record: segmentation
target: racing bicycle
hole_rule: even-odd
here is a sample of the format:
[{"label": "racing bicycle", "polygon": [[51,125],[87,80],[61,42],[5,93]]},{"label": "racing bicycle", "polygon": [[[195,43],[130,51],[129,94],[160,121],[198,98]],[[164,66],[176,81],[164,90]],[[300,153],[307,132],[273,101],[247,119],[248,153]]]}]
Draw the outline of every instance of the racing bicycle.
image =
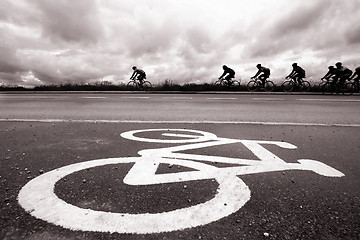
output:
[{"label": "racing bicycle", "polygon": [[150,89],[152,88],[152,84],[148,81],[141,81],[138,79],[132,79],[132,80],[128,82],[127,87],[128,90],[141,90],[145,91]]},{"label": "racing bicycle", "polygon": [[215,81],[214,85],[217,86],[224,87],[232,89],[237,90],[240,88],[240,80],[229,80],[222,78],[218,80],[216,81]]},{"label": "racing bicycle", "polygon": [[351,82],[347,82],[345,81],[341,83],[338,79],[337,81],[331,80],[333,81],[329,81],[322,86],[322,93],[325,95],[331,95],[335,93],[338,94],[348,95],[352,95],[356,90],[357,88],[355,83]]},{"label": "racing bicycle", "polygon": [[360,92],[360,84],[359,80],[349,80],[351,84],[352,83],[353,83],[355,88],[354,91],[355,92]]},{"label": "racing bicycle", "polygon": [[334,78],[330,78],[328,79],[320,79],[320,82],[317,86],[319,87],[317,88],[321,90],[324,85],[330,81],[334,80],[332,79]]},{"label": "racing bicycle", "polygon": [[283,90],[283,91],[287,92],[291,92],[295,90],[299,90],[302,92],[306,92],[310,90],[310,84],[309,82],[302,79],[299,79],[299,81],[295,81],[295,79],[294,78],[290,78],[290,80],[286,80],[281,86]]},{"label": "racing bicycle", "polygon": [[264,91],[269,92],[273,91],[275,87],[275,84],[271,81],[266,79],[264,85],[263,83],[260,79],[256,78],[255,77],[252,81],[251,79],[247,85],[247,89],[252,92],[264,90]]}]

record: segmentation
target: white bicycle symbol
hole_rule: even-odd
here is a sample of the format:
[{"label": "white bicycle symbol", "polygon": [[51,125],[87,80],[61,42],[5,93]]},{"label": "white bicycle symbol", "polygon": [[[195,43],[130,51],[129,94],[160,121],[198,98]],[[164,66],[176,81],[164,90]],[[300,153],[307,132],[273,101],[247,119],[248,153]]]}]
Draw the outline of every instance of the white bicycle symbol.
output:
[{"label": "white bicycle symbol", "polygon": [[[307,159],[301,159],[296,163],[287,163],[261,145],[274,145],[287,149],[293,149],[297,147],[289,143],[277,141],[245,140],[221,138],[211,133],[196,130],[176,129],[148,129],[123,132],[121,137],[132,140],[155,143],[166,143],[183,144],[178,146],[155,149],[140,150],[138,157],[106,158],[73,164],[56,169],[39,176],[27,183],[21,190],[18,196],[18,200],[21,206],[33,216],[46,221],[69,229],[85,231],[131,233],[141,234],[174,231],[203,225],[216,221],[237,211],[250,199],[250,191],[248,187],[238,176],[257,173],[288,170],[308,170],[327,177],[341,177],[345,175],[333,168],[318,161]],[[170,183],[208,179],[215,179],[219,185],[215,197],[206,202],[186,208],[179,209],[167,212],[135,214],[107,212],[81,208],[70,204],[57,197],[54,191],[55,183],[70,174],[86,169],[111,164],[121,164],[124,163],[135,163],[123,180],[125,184],[134,185],[144,185]],[[260,159],[246,159],[179,153],[182,151],[234,143],[243,144]],[[156,170],[161,163],[184,166],[195,170],[194,171],[160,174],[156,174]],[[219,168],[207,163],[213,162],[237,164],[242,166],[235,166]],[[146,138],[135,135],[156,134],[162,133],[160,138]]]}]

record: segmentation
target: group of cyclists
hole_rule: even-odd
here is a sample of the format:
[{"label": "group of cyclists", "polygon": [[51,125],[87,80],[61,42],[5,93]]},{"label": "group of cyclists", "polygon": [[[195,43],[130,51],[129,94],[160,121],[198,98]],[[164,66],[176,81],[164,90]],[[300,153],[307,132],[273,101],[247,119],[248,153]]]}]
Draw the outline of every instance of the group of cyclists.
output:
[{"label": "group of cyclists", "polygon": [[[347,67],[343,66],[341,62],[337,62],[335,66],[328,66],[328,72],[320,79],[329,81],[331,79],[333,80],[332,83],[341,85],[345,83],[346,80],[353,80],[359,87],[360,75],[360,66],[356,68],[354,72]],[[287,79],[291,78],[296,82],[294,83],[300,84],[306,76],[305,70],[296,63],[292,63],[292,72],[285,78]],[[258,70],[254,76],[250,78],[253,79],[258,78],[264,86],[266,81],[270,76],[270,69],[261,65],[262,64],[257,64],[256,67]],[[133,73],[130,79],[135,80],[135,79],[140,81],[141,84],[146,78],[146,73],[142,70],[133,65]],[[229,67],[223,64],[224,73],[218,79],[224,79],[231,83],[232,79],[235,78],[235,71]]]},{"label": "group of cyclists", "polygon": [[328,67],[328,71],[325,75],[325,76],[321,78],[321,80],[325,80],[324,79],[328,81],[332,78],[334,83],[339,83],[337,84],[342,85],[344,84],[346,80],[352,80],[356,83],[359,84],[360,76],[360,67],[357,67],[354,72],[348,68],[344,66],[343,66],[341,62],[338,62],[334,65],[337,67],[331,66]]},{"label": "group of cyclists", "polygon": [[[360,66],[356,68],[354,72],[348,68],[343,66],[341,62],[338,62],[334,65],[337,67],[331,66],[328,67],[329,70],[321,80],[328,80],[333,79],[333,82],[336,83],[343,84],[347,80],[353,80],[358,83],[360,80]],[[295,82],[300,83],[306,76],[305,70],[296,63],[292,63],[292,70],[290,74],[285,78],[287,79],[292,78]],[[258,70],[257,72],[251,79],[257,78],[261,80],[264,86],[266,80],[270,77],[270,69],[261,65],[262,64],[257,64],[256,66]],[[220,79],[224,78],[225,80],[230,81],[235,77],[235,71],[224,64],[223,68],[224,72],[219,78]]]}]

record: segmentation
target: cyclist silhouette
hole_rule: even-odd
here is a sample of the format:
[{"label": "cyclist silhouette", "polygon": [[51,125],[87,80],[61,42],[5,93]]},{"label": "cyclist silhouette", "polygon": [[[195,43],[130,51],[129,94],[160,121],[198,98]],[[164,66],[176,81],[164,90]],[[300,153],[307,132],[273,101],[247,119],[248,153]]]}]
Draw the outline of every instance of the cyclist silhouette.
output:
[{"label": "cyclist silhouette", "polygon": [[359,87],[360,75],[360,66],[356,68],[353,74],[350,78],[350,80],[354,80],[354,81]]},{"label": "cyclist silhouette", "polygon": [[300,83],[303,78],[305,78],[305,70],[299,66],[298,67],[297,63],[293,63],[292,65],[293,69],[291,73],[286,77],[286,79],[290,78],[294,80],[295,82]]},{"label": "cyclist silhouette", "polygon": [[225,78],[223,79],[227,80],[229,85],[230,85],[231,81],[231,79],[235,77],[235,72],[234,70],[230,68],[225,65],[223,65],[223,67],[224,73],[218,78],[221,79],[225,76]]},{"label": "cyclist silhouette", "polygon": [[257,77],[261,80],[263,85],[265,85],[266,78],[267,79],[268,79],[270,75],[270,69],[262,66],[261,64],[257,64],[258,72],[252,77],[250,78],[253,79]]},{"label": "cyclist silhouette", "polygon": [[134,71],[131,77],[130,78],[130,79],[135,80],[135,78],[140,81],[141,84],[144,80],[145,78],[146,80],[146,74],[143,70],[138,68],[135,66],[132,67],[132,68]]},{"label": "cyclist silhouette", "polygon": [[332,76],[333,78],[336,74],[336,70],[334,66],[329,66],[328,69],[329,69],[328,72],[324,75],[325,76],[320,79],[322,80],[324,79],[329,80]]},{"label": "cyclist silhouette", "polygon": [[339,82],[340,86],[344,84],[347,78],[348,79],[352,74],[352,70],[351,70],[348,68],[343,66],[341,62],[338,62],[334,65],[336,65],[336,77]]}]

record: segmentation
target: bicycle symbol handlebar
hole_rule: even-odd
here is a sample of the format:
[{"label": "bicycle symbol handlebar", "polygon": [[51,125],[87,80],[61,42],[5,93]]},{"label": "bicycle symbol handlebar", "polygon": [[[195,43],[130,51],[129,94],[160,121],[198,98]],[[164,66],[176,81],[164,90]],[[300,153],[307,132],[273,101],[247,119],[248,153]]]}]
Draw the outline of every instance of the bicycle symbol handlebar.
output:
[{"label": "bicycle symbol handlebar", "polygon": [[[212,133],[197,130],[179,129],[147,129],[124,132],[120,135],[125,139],[153,143],[160,143],[183,144],[169,147],[142,150],[138,152],[141,157],[131,157],[109,158],[77,163],[56,169],[39,176],[27,183],[21,190],[18,197],[19,204],[33,216],[63,227],[76,230],[89,231],[128,233],[136,233],[141,234],[174,231],[207,224],[227,216],[239,210],[250,198],[250,189],[238,176],[257,173],[288,170],[308,170],[324,176],[333,177],[343,177],[343,173],[319,161],[307,159],[301,159],[296,163],[288,163],[266,149],[263,145],[273,145],[287,149],[296,149],[296,146],[286,142],[274,141],[232,139],[219,137]],[[207,202],[188,207],[160,213],[131,214],[97,211],[78,207],[65,202],[54,193],[54,187],[57,182],[68,175],[85,169],[112,164],[122,164],[126,163],[135,163],[126,175],[123,182],[130,185],[143,185],[171,183],[209,179],[215,179],[218,184],[217,194]],[[242,144],[253,153],[259,159],[248,159],[202,155],[183,153],[183,151],[235,143]],[[173,173],[156,174],[156,170],[163,163],[187,167],[195,170]],[[236,166],[217,168],[212,162],[240,164]],[[144,137],[148,135],[154,137]]]}]

